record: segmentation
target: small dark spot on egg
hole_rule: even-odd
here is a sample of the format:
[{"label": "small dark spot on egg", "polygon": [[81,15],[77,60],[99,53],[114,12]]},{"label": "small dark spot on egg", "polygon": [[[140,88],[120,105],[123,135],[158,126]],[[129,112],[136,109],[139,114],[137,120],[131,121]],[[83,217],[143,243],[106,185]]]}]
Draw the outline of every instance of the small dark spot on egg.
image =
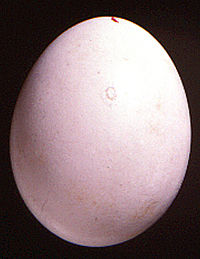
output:
[{"label": "small dark spot on egg", "polygon": [[98,217],[95,217],[95,221],[99,220],[98,219]]}]

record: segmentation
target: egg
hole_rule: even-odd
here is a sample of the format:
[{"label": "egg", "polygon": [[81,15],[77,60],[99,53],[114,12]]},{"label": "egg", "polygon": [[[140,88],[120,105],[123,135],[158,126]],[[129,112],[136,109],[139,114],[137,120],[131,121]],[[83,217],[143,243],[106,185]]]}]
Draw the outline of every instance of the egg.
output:
[{"label": "egg", "polygon": [[26,205],[40,223],[53,233],[66,241],[85,246],[99,247],[115,245],[133,238],[146,230],[163,215],[177,195],[186,172],[189,157],[191,136],[190,116],[185,92],[180,78],[175,66],[165,50],[153,36],[135,23],[119,17],[95,17],[77,24],[63,33],[49,45],[36,62],[25,81],[18,98],[13,115],[10,137],[10,153],[13,172],[18,189]]}]

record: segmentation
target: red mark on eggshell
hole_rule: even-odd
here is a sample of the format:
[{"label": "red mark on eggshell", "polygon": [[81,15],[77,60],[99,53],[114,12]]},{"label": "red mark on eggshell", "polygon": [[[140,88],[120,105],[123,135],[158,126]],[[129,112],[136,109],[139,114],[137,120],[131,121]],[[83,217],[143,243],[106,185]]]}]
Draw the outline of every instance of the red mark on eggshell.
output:
[{"label": "red mark on eggshell", "polygon": [[112,17],[111,20],[115,22],[119,23],[119,22],[116,18]]}]

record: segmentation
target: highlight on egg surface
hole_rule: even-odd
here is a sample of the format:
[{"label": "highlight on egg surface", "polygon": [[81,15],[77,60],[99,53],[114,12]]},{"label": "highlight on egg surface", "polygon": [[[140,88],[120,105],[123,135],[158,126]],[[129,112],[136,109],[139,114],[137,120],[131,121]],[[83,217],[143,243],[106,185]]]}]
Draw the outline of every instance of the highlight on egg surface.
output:
[{"label": "highlight on egg surface", "polygon": [[175,198],[185,175],[190,151],[190,141],[191,135],[189,110],[182,82],[172,61],[162,46],[145,30],[131,21],[117,17],[97,17],[82,22],[68,29],[50,44],[36,62],[23,85],[14,110],[10,138],[10,152],[13,171],[18,189],[26,205],[43,226],[64,240],[80,245],[97,247],[115,245],[135,237],[146,230],[162,216]]}]

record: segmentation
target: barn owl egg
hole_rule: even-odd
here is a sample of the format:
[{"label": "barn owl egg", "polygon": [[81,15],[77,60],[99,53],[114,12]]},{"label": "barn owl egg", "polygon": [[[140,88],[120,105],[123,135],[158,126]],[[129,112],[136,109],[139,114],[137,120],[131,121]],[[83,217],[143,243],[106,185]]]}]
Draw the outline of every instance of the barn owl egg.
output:
[{"label": "barn owl egg", "polygon": [[20,193],[27,206],[36,218],[48,229],[63,239],[80,245],[97,247],[117,244],[137,236],[157,221],[170,205],[178,192],[186,171],[190,149],[190,119],[187,101],[183,86],[175,66],[162,46],[146,31],[137,25],[122,18],[98,17],[80,23],[63,33],[49,45],[33,67],[24,84],[17,101],[11,126],[10,149],[13,172]]}]

